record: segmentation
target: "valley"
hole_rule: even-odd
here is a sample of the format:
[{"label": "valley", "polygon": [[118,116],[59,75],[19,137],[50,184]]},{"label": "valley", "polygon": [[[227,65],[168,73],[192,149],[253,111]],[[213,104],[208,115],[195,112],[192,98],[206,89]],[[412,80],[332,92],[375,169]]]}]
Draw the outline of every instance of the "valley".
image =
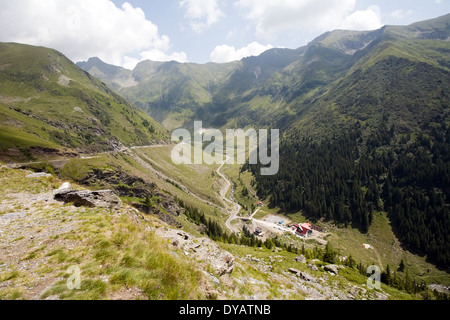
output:
[{"label": "valley", "polygon": [[[0,295],[0,299],[59,299],[266,300],[436,300],[449,298],[450,170],[450,60],[450,15],[406,26],[386,26],[378,30],[361,32],[338,30],[326,33],[305,46],[295,49],[271,49],[260,55],[224,64],[202,64],[142,61],[133,71],[107,64],[97,58],[75,64],[57,50],[14,43],[0,43]],[[214,164],[177,164],[172,160],[175,141],[169,140],[172,129],[195,130],[194,121],[202,121],[207,128],[216,127],[225,136],[226,129],[280,129],[279,170],[275,175],[261,175],[262,164],[237,164],[227,155]],[[372,288],[367,282],[371,265],[380,268],[380,288]],[[72,267],[81,272],[81,290],[69,289]],[[249,148],[238,141],[232,152],[243,148],[248,159]],[[57,195],[68,191],[73,200],[62,201]],[[226,142],[216,138],[212,144],[220,145]],[[110,195],[113,199],[103,200],[101,194]]]}]

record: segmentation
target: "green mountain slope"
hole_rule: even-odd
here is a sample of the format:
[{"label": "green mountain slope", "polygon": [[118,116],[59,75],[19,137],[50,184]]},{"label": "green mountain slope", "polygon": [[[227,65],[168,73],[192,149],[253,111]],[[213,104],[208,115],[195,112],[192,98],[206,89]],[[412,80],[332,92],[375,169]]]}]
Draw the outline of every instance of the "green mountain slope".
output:
[{"label": "green mountain slope", "polygon": [[192,64],[188,63],[182,64],[174,61],[168,62],[162,62],[144,61],[138,64],[133,71],[111,66],[96,58],[92,58],[87,62],[79,62],[78,66],[99,78],[120,94],[138,106],[170,129],[177,128],[194,119],[199,107],[212,102],[212,97],[217,89],[230,74],[240,63],[220,64],[211,63],[204,65]]},{"label": "green mountain slope", "polygon": [[[352,225],[365,233],[373,220],[373,215],[380,211],[387,211],[396,235],[409,250],[427,256],[431,261],[448,270],[450,262],[450,252],[448,248],[450,225],[449,203],[450,199],[450,175],[448,169],[450,146],[449,125],[450,71],[448,67],[450,44],[446,39],[450,16],[406,27],[386,27],[380,30],[369,45],[362,41],[356,44],[364,48],[352,55],[352,65],[344,74],[321,89],[311,101],[294,100],[290,106],[300,111],[291,124],[280,147],[282,165],[278,176],[260,177],[256,168],[250,168],[257,176],[259,196],[270,198],[272,205],[280,207],[287,211],[302,211],[312,219],[324,219]],[[349,49],[342,44],[351,38],[354,44],[356,33],[334,32],[326,35],[317,41],[317,45],[341,52]],[[368,33],[360,33],[361,38],[367,38]],[[421,34],[410,30],[425,30]]]},{"label": "green mountain slope", "polygon": [[30,157],[40,147],[55,149],[66,149],[66,152],[92,152],[118,149],[123,146],[142,145],[166,138],[165,130],[146,114],[123,99],[99,81],[79,68],[59,52],[46,48],[10,43],[0,43],[0,148],[3,156],[16,155],[21,152]]}]

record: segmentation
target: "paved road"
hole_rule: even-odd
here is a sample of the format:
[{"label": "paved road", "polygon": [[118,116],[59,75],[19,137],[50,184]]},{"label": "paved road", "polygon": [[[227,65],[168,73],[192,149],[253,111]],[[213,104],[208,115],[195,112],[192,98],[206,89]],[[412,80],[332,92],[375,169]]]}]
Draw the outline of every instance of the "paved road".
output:
[{"label": "paved road", "polygon": [[231,222],[236,219],[237,216],[239,212],[242,208],[239,204],[233,201],[233,200],[226,197],[227,192],[228,192],[232,185],[232,183],[225,175],[221,173],[221,170],[230,158],[227,155],[227,157],[222,163],[216,171],[219,176],[224,179],[226,183],[225,184],[220,191],[220,194],[223,199],[224,200],[228,203],[232,205],[234,209],[227,220],[226,223],[227,228],[233,233],[236,233],[236,230],[231,226]]}]

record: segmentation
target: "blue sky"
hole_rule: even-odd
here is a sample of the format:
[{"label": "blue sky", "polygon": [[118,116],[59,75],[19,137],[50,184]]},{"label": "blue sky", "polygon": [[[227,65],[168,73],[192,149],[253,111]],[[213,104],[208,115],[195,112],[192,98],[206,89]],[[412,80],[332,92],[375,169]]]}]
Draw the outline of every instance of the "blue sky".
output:
[{"label": "blue sky", "polygon": [[168,0],[164,1],[148,0],[0,0],[0,42],[18,42],[51,47],[61,51],[75,62],[97,56],[107,62],[132,69],[139,61],[147,59],[158,61],[176,60],[182,62],[225,62],[260,53],[272,47],[299,48],[324,32],[335,29],[372,30],[387,24],[394,25],[405,25],[450,13],[450,0],[276,0]]}]

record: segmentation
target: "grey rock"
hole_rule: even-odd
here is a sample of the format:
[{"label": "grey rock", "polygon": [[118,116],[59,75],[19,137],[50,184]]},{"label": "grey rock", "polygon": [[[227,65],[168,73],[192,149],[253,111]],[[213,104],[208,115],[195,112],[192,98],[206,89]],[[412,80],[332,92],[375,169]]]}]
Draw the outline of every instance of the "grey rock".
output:
[{"label": "grey rock", "polygon": [[318,267],[314,264],[307,264],[308,268],[312,270],[313,271],[319,271]]},{"label": "grey rock", "polygon": [[338,266],[334,265],[326,265],[325,267],[324,265],[324,270],[327,271],[328,271],[336,275],[338,275]]},{"label": "grey rock", "polygon": [[25,177],[27,178],[36,178],[51,177],[52,175],[47,173],[42,172],[29,174]]},{"label": "grey rock", "polygon": [[73,203],[77,208],[82,206],[94,208],[95,207],[113,209],[118,210],[122,208],[122,202],[118,196],[111,190],[89,191],[64,190],[66,191],[59,192],[55,194],[55,200],[62,201],[65,203]]},{"label": "grey rock", "polygon": [[290,270],[288,271],[297,275],[299,275],[301,272],[298,270],[294,268],[290,268],[287,270]]},{"label": "grey rock", "polygon": [[57,190],[57,193],[64,192],[62,191],[67,191],[72,189],[71,186],[72,185],[68,182],[63,183]]},{"label": "grey rock", "polygon": [[384,294],[377,292],[375,292],[375,294],[377,298],[377,300],[389,300],[388,296],[387,296]]},{"label": "grey rock", "polygon": [[217,275],[220,277],[227,274],[231,274],[233,272],[234,268],[234,258],[230,253],[223,251],[222,252],[218,252],[218,254],[210,257],[210,262]]},{"label": "grey rock", "polygon": [[216,285],[220,285],[220,280],[212,274],[209,273],[205,271],[203,271],[204,275],[208,278],[209,278],[212,283]]},{"label": "grey rock", "polygon": [[299,256],[294,259],[294,260],[300,263],[306,263],[306,258],[302,255]]},{"label": "grey rock", "polygon": [[317,281],[314,277],[309,274],[305,272],[300,272],[299,274],[300,278],[306,281],[311,282],[317,282]]},{"label": "grey rock", "polygon": [[14,213],[8,213],[1,216],[0,215],[0,219],[7,220],[14,220],[19,219],[25,217],[27,213],[25,212],[16,212]]}]

